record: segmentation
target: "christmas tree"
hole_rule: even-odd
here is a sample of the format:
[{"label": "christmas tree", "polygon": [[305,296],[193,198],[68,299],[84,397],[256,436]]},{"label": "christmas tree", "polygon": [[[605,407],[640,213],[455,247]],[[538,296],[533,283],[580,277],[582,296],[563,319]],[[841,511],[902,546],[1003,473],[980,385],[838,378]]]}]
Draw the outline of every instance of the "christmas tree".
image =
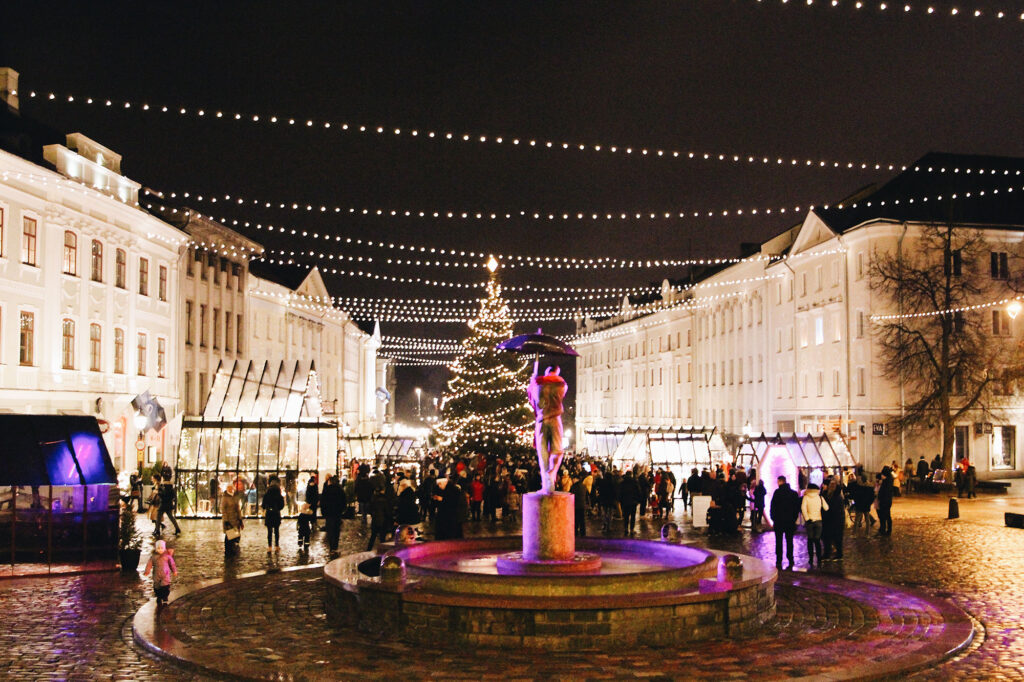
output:
[{"label": "christmas tree", "polygon": [[498,262],[491,256],[487,265],[491,273],[487,288],[487,298],[481,300],[480,312],[469,324],[470,336],[463,340],[461,353],[449,368],[453,375],[445,391],[442,412],[442,422],[436,429],[445,444],[461,454],[476,453],[489,455],[508,454],[527,450],[532,442],[533,412],[529,405],[526,391],[530,376],[529,361],[516,354],[495,349],[499,343],[512,337],[513,325],[508,305],[502,296],[497,274]]}]

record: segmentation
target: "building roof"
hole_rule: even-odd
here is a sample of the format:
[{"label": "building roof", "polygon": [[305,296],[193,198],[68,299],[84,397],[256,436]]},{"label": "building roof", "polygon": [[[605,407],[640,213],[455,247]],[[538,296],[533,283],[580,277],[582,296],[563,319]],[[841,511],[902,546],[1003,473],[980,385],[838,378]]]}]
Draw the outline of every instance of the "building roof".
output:
[{"label": "building roof", "polygon": [[813,210],[834,232],[841,233],[868,222],[879,220],[901,222],[944,223],[1024,228],[1024,158],[940,153],[932,152],[922,157],[882,186],[865,188],[834,207]]}]

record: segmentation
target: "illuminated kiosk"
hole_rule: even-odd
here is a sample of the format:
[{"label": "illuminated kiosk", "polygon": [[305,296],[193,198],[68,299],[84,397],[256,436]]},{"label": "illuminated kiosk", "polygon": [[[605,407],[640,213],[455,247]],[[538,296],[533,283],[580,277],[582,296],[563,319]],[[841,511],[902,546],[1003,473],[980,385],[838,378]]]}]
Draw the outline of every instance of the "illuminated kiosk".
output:
[{"label": "illuminated kiosk", "polygon": [[[775,612],[774,585],[777,575],[774,567],[753,557],[721,554],[700,548],[667,543],[625,539],[574,538],[572,494],[554,492],[552,482],[561,463],[560,428],[550,421],[556,412],[541,391],[530,390],[537,418],[537,439],[544,489],[523,497],[523,536],[417,543],[414,538],[389,547],[379,559],[370,551],[345,557],[325,565],[327,613],[334,621],[369,632],[435,647],[440,641],[458,646],[515,647],[545,650],[626,649],[639,645],[683,645],[694,641],[756,632]],[[564,380],[539,378],[536,366],[531,389],[557,386],[564,396]],[[359,572],[369,562],[379,565],[379,577],[370,577]]]}]

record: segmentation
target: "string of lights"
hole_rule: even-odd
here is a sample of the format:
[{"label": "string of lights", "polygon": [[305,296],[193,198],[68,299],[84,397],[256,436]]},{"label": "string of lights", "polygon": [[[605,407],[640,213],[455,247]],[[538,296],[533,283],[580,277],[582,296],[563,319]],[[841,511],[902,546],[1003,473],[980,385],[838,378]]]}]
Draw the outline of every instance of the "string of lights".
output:
[{"label": "string of lights", "polygon": [[959,306],[921,312],[889,314],[878,314],[869,316],[871,320],[877,322],[905,319],[910,319],[941,316],[1011,305],[1014,302],[1024,301],[1024,295],[1010,297],[972,305]]},{"label": "string of lights", "polygon": [[582,152],[624,156],[634,158],[651,158],[750,165],[804,167],[861,170],[905,170],[904,166],[886,161],[847,161],[701,151],[693,149],[673,149],[666,145],[652,146],[560,141],[551,138],[463,132],[432,130],[428,128],[362,124],[328,119],[252,113],[230,112],[205,107],[158,104],[136,101],[30,90],[27,97],[50,103],[95,106],[103,109],[139,111],[192,119],[222,121],[259,125],[334,131],[339,134],[347,134],[476,145],[492,145],[507,148]]},{"label": "string of lights", "polygon": [[919,3],[856,0],[793,0],[792,4],[789,0],[755,0],[757,4],[774,4],[813,7],[817,6],[841,9],[852,9],[856,11],[869,11],[894,14],[914,14],[932,17],[945,17],[969,19],[994,19],[998,21],[1024,21],[1024,13],[979,7],[967,8],[954,7],[938,8],[931,4]]}]

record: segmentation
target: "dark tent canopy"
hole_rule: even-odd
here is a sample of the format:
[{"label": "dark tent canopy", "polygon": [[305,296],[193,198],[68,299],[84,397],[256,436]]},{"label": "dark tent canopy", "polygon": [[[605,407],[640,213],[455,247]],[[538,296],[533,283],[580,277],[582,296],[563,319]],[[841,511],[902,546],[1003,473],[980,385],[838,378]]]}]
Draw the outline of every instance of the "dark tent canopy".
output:
[{"label": "dark tent canopy", "polygon": [[95,418],[89,416],[0,414],[0,432],[5,435],[0,441],[0,486],[64,486],[106,484],[117,484],[116,473]]}]

